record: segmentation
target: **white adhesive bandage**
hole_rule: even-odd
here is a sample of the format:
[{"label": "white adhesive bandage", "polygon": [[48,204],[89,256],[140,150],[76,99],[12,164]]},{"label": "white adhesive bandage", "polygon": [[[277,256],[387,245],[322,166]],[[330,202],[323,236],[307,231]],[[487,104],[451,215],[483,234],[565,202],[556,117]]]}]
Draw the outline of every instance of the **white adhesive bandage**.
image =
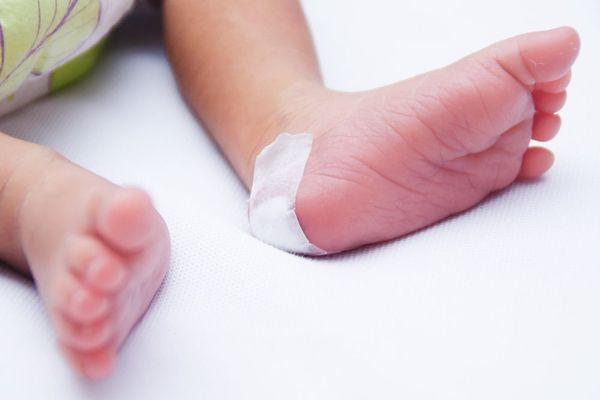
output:
[{"label": "white adhesive bandage", "polygon": [[276,247],[290,252],[311,255],[326,255],[325,251],[309,242],[302,229],[295,212],[296,196],[312,146],[313,137],[310,133],[296,134],[282,133],[270,144],[263,149],[256,159],[253,182],[249,203],[249,220],[252,233],[261,240]]}]

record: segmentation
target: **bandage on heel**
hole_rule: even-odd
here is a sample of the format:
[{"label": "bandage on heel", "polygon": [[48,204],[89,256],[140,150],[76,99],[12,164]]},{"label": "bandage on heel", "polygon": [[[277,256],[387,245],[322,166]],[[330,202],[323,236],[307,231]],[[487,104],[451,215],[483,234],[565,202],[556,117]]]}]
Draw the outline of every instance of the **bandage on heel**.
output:
[{"label": "bandage on heel", "polygon": [[263,149],[256,159],[248,210],[250,227],[254,236],[263,241],[277,248],[294,253],[319,256],[327,254],[327,252],[310,243],[303,231],[295,212],[296,197],[312,147],[313,137],[310,133],[293,134],[287,133],[282,133],[270,144]]}]

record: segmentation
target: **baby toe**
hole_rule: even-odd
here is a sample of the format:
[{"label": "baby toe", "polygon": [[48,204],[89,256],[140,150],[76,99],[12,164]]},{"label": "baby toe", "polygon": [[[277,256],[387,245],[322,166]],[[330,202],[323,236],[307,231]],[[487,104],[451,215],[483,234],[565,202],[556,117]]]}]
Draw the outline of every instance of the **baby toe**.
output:
[{"label": "baby toe", "polygon": [[113,369],[116,358],[116,351],[111,348],[103,349],[92,352],[82,352],[69,347],[60,343],[60,347],[67,359],[76,371],[81,375],[89,379],[98,380],[107,377]]},{"label": "baby toe", "polygon": [[533,98],[536,106],[536,110],[541,111],[548,114],[552,114],[558,112],[564,105],[566,101],[567,96],[565,91],[557,93],[550,93],[539,91],[533,91]]},{"label": "baby toe", "polygon": [[110,309],[110,302],[107,297],[94,292],[91,288],[79,281],[75,276],[68,272],[64,276],[57,285],[55,296],[55,306],[75,321],[81,323],[90,322],[98,319],[105,315]]},{"label": "baby toe", "polygon": [[114,292],[122,285],[125,280],[127,272],[122,260],[110,250],[96,239],[92,237],[80,236],[75,238],[71,238],[67,243],[67,250],[66,261],[73,273],[85,284],[89,285],[98,291]]},{"label": "baby toe", "polygon": [[105,349],[91,354],[86,354],[82,356],[82,369],[84,376],[90,379],[95,380],[106,378],[110,373],[113,370],[116,358],[116,354],[114,350]]},{"label": "baby toe", "polygon": [[536,83],[535,90],[551,93],[559,93],[565,91],[569,84],[571,80],[571,71],[569,70],[564,76],[556,80],[545,82]]},{"label": "baby toe", "polygon": [[535,116],[532,131],[532,139],[539,141],[546,141],[550,140],[555,137],[559,130],[560,130],[561,122],[560,116],[553,114],[547,114],[542,112],[538,112]]},{"label": "baby toe", "polygon": [[546,82],[559,79],[569,71],[579,52],[580,40],[576,31],[568,27],[564,27],[547,31],[529,33],[508,39],[493,46],[497,59],[503,67],[524,84],[529,85],[539,82]]},{"label": "baby toe", "polygon": [[554,161],[554,155],[547,149],[540,147],[532,147],[527,150],[523,156],[521,167],[519,174],[519,178],[525,180],[538,178],[550,169]]},{"label": "baby toe", "polygon": [[88,283],[96,288],[101,290],[114,292],[122,286],[126,279],[127,272],[124,263],[115,257],[106,256],[99,256],[90,263],[86,272],[85,278]]},{"label": "baby toe", "polygon": [[64,251],[65,253],[64,260],[69,267],[77,269],[77,267],[88,263],[95,255],[98,251],[98,242],[90,237],[88,236],[76,234],[78,235],[69,235],[65,240]]},{"label": "baby toe", "polygon": [[108,344],[111,340],[115,333],[114,326],[111,320],[106,319],[96,323],[88,325],[76,323],[62,315],[57,315],[54,321],[59,340],[62,344],[77,351],[88,352],[98,349]]},{"label": "baby toe", "polygon": [[160,218],[155,210],[149,197],[146,193],[137,189],[129,188],[127,189],[121,189],[109,199],[105,203],[101,208],[97,223],[99,232],[104,239],[112,246],[121,251],[128,252],[138,251],[144,246],[154,231]]}]

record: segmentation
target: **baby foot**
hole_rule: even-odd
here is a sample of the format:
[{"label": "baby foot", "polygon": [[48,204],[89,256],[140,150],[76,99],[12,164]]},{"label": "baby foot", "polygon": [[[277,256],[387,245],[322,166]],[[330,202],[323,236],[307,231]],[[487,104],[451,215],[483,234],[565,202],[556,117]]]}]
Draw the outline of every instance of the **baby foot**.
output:
[{"label": "baby foot", "polygon": [[96,379],[104,377],[111,371],[117,350],[149,305],[167,270],[170,248],[167,227],[146,194],[138,189],[120,188],[61,159],[50,162],[45,172],[30,185],[20,212],[21,248],[50,313],[61,347],[76,370],[87,378]]},{"label": "baby foot", "polygon": [[374,242],[389,240],[419,229],[475,205],[491,192],[504,188],[518,178],[536,178],[550,168],[554,158],[548,150],[529,146],[531,138],[542,141],[551,139],[559,130],[560,120],[555,114],[563,105],[571,67],[578,53],[580,39],[573,29],[561,28],[556,30],[526,34],[500,42],[447,67],[383,88],[358,94],[326,93],[295,96],[295,111],[285,114],[283,130],[290,132],[311,132],[314,136],[313,145],[296,198],[296,214],[304,232],[311,243],[329,252],[337,252]]}]

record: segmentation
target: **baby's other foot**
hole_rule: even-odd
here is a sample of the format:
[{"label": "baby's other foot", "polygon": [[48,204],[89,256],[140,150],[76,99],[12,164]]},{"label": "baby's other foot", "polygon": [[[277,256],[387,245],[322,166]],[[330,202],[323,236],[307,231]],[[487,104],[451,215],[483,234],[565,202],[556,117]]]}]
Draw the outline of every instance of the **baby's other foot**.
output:
[{"label": "baby's other foot", "polygon": [[334,93],[312,90],[291,96],[292,111],[288,109],[281,118],[284,122],[278,131],[309,132],[314,135],[314,142],[296,198],[296,214],[309,241],[328,252],[338,252],[370,243],[389,240],[419,229],[475,205],[491,192],[504,188],[518,178],[537,178],[549,169],[553,161],[553,155],[545,148],[529,147],[531,138],[541,141],[549,140],[559,131],[560,119],[555,114],[564,104],[572,65],[579,50],[579,37],[573,29],[562,28],[549,31],[526,34],[500,42],[449,66],[381,89],[355,94]]},{"label": "baby's other foot", "polygon": [[61,346],[76,371],[90,379],[99,379],[110,373],[119,347],[148,307],[166,272],[169,261],[170,244],[167,228],[146,194],[138,189],[122,188],[77,167],[58,156],[28,190],[20,214],[22,249],[51,316]]}]

